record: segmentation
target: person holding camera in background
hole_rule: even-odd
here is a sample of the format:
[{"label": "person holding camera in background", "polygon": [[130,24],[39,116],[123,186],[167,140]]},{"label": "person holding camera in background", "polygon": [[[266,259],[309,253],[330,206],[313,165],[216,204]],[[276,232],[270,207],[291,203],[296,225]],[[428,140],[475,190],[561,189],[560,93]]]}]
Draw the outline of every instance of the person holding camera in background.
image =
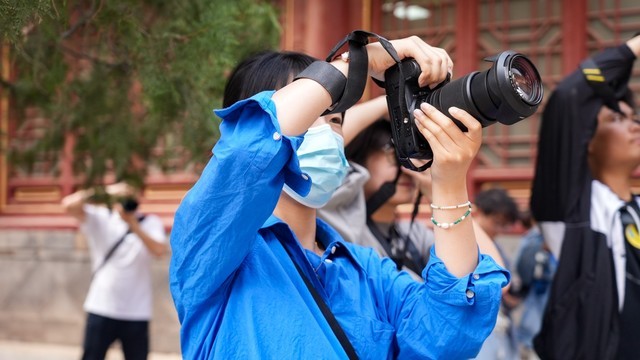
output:
[{"label": "person holding camera in background", "polygon": [[[442,226],[435,228],[435,244],[423,275],[428,281],[419,284],[404,272],[398,272],[394,261],[380,257],[374,250],[345,242],[335,230],[316,217],[317,208],[323,207],[342,182],[347,170],[342,134],[342,106],[349,107],[354,103],[340,103],[353,73],[354,60],[344,56],[330,62],[315,62],[311,57],[297,53],[268,52],[248,58],[237,66],[226,85],[223,109],[216,112],[222,119],[220,136],[202,176],[183,198],[175,217],[171,238],[170,286],[181,324],[181,346],[184,359],[227,358],[428,358],[457,359],[473,357],[494,325],[502,287],[508,283],[509,273],[485,255],[479,254],[473,227],[465,205],[468,201],[465,175],[480,146],[482,133],[479,122],[462,109],[452,108],[448,110],[470,130],[464,133],[447,117],[427,103],[415,111],[416,125],[434,148],[432,200],[440,208],[433,213]],[[390,41],[400,58],[414,57],[422,69],[420,85],[442,83],[453,64],[444,50],[432,47],[416,37]],[[396,64],[379,42],[366,44],[367,61],[361,75],[382,78],[383,71]],[[330,108],[338,113],[322,114]]]},{"label": "person holding camera in background", "polygon": [[[349,164],[349,170],[343,182],[333,195],[327,204],[318,210],[318,217],[327,222],[338,231],[344,240],[364,246],[373,248],[382,256],[390,257],[402,268],[408,271],[417,279],[421,279],[420,273],[428,261],[430,248],[434,241],[433,231],[420,222],[396,222],[396,207],[401,204],[414,202],[419,189],[430,192],[430,176],[427,172],[401,171],[393,148],[390,122],[382,117],[388,116],[386,97],[381,96],[355,105],[346,112],[342,129],[345,142],[345,154]],[[381,188],[384,183],[390,183],[394,186],[393,194],[382,199],[371,214],[367,210],[368,199]],[[398,180],[393,182],[397,175]]]},{"label": "person holding camera in background", "polygon": [[143,215],[137,211],[138,204],[137,193],[133,187],[122,182],[106,186],[105,191],[110,200],[115,200],[112,209],[105,206],[88,202],[95,194],[94,189],[80,190],[63,198],[62,203],[64,210],[80,222],[79,229],[87,240],[90,254],[93,274],[89,291],[84,304],[84,309],[88,314],[84,338],[82,359],[89,360],[104,359],[111,344],[116,340],[120,341],[124,355],[127,360],[146,359],[149,351],[149,324],[152,314],[152,289],[151,266],[152,256],[161,257],[167,250],[164,226],[160,218],[152,214]]},{"label": "person holding camera in background", "polygon": [[[388,109],[385,96],[380,96],[371,100],[360,103],[347,110],[343,125],[343,133],[345,141],[345,152],[349,165],[349,170],[342,185],[338,188],[327,204],[318,210],[318,217],[327,222],[339,232],[346,241],[373,248],[382,256],[390,257],[397,264],[398,268],[408,272],[417,280],[422,280],[421,274],[429,259],[430,249],[434,242],[434,231],[416,218],[418,207],[422,202],[431,203],[431,179],[430,170],[420,172],[407,169],[398,163],[392,137],[392,128],[388,116]],[[499,265],[503,266],[503,260],[495,245],[481,228],[476,227],[476,237],[481,253],[490,255]],[[410,220],[399,219],[397,209],[400,204],[415,204]]]},{"label": "person holding camera in background", "polygon": [[533,342],[537,354],[543,359],[638,359],[640,344],[637,340],[640,329],[640,245],[638,233],[640,214],[638,197],[632,193],[632,178],[640,163],[640,123],[629,84],[634,63],[640,54],[640,34],[620,45],[606,49],[582,62],[579,68],[560,82],[549,99],[542,117],[536,171],[533,183],[531,205],[533,216],[540,226],[545,242],[558,261],[540,331]]}]

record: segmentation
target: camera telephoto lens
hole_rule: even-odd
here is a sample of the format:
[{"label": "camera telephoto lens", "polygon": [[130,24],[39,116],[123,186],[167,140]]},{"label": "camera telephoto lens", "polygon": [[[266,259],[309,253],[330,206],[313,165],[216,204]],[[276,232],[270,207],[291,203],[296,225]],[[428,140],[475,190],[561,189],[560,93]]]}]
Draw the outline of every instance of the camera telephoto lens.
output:
[{"label": "camera telephoto lens", "polygon": [[542,98],[542,89],[540,79],[535,69],[529,61],[521,56],[517,56],[512,60],[511,77],[511,82],[514,89],[519,96],[529,105],[538,105]]},{"label": "camera telephoto lens", "polygon": [[411,169],[417,170],[408,159],[432,159],[433,155],[431,148],[415,125],[413,110],[419,107],[421,102],[427,102],[453,120],[462,131],[467,130],[462,123],[449,114],[448,109],[453,106],[464,110],[476,118],[484,128],[496,122],[511,125],[535,113],[543,98],[542,80],[534,64],[525,55],[509,50],[486,59],[493,63],[489,69],[470,73],[454,81],[442,83],[432,90],[428,87],[420,88],[417,82],[420,71],[419,65],[412,59],[406,59],[396,66],[389,68],[385,73],[385,87],[395,146],[400,163]]},{"label": "camera telephoto lens", "polygon": [[510,51],[506,51],[486,60],[494,62],[490,69],[480,72],[473,72],[453,81],[430,93],[423,100],[428,102],[451,118],[463,129],[463,125],[448,114],[448,108],[454,106],[464,109],[480,121],[483,127],[489,126],[497,121],[504,124],[511,125],[533,114],[542,100],[543,94],[542,81],[534,65],[523,55]]}]

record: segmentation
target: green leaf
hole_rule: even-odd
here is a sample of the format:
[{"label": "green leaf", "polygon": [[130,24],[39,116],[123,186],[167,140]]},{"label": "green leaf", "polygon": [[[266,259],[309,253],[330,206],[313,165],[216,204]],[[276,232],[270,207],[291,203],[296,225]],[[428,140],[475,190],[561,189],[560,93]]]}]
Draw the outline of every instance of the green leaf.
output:
[{"label": "green leaf", "polygon": [[276,9],[267,1],[186,0],[182,1],[153,0],[67,1],[61,0],[28,2],[0,0],[0,32],[12,43],[11,60],[17,72],[16,82],[9,84],[19,114],[17,128],[31,126],[34,111],[46,119],[37,138],[25,145],[24,139],[17,138],[10,144],[12,164],[25,171],[34,170],[34,163],[60,161],[59,155],[70,135],[74,138],[73,170],[87,185],[100,184],[106,174],[141,182],[151,168],[174,173],[202,167],[218,137],[218,121],[211,111],[220,105],[227,74],[240,59],[253,52],[278,47],[280,34]]}]

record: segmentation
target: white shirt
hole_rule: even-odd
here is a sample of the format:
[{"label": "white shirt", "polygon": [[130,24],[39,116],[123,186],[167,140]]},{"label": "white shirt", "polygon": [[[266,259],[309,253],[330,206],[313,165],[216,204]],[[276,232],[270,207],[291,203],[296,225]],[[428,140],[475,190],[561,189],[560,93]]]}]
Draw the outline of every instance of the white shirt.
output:
[{"label": "white shirt", "polygon": [[[110,211],[106,207],[84,204],[85,220],[80,226],[80,230],[87,237],[92,264],[92,272],[99,268],[94,276],[84,304],[85,311],[95,314],[119,320],[150,320],[152,313],[152,298],[151,255],[141,239],[135,234],[129,233],[105,264],[101,266],[107,253],[122,237],[129,227],[116,211]],[[156,241],[162,243],[166,242],[166,235],[160,218],[154,215],[147,215],[140,223],[141,230],[147,234]]]},{"label": "white shirt", "polygon": [[[625,201],[621,200],[609,187],[597,180],[593,180],[592,183],[590,217],[590,225],[592,230],[604,234],[606,237],[608,247],[612,249],[615,274],[616,286],[618,292],[619,310],[623,308],[625,296],[626,256],[625,241],[623,233],[619,210],[625,205]],[[542,222],[540,225],[545,241],[557,259],[561,259],[560,254],[565,231],[567,225],[563,222]]]}]

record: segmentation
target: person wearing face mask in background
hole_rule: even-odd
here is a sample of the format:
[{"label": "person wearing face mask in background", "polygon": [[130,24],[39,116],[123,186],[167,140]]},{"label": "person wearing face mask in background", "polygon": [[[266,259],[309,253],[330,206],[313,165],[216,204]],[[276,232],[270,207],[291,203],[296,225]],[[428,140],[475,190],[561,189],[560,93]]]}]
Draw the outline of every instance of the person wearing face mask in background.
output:
[{"label": "person wearing face mask in background", "polygon": [[[422,184],[415,179],[423,179],[424,188],[429,188],[430,177],[425,172],[400,171],[391,139],[390,122],[379,117],[387,115],[386,99],[383,95],[369,101],[356,105],[347,111],[343,131],[347,145],[346,152],[349,163],[349,170],[345,179],[327,204],[318,211],[318,216],[336,229],[346,241],[374,248],[379,255],[389,257],[395,261],[399,269],[407,270],[417,281],[421,279],[420,273],[426,265],[429,258],[429,250],[434,241],[433,231],[420,222],[396,222],[396,207],[401,204],[414,203],[418,190],[417,184]],[[386,182],[394,183],[394,192],[391,197],[375,205],[375,210],[369,202],[371,213],[367,212],[368,199]],[[393,181],[399,175],[398,182]]]},{"label": "person wearing face mask in background", "polygon": [[79,229],[87,239],[92,267],[92,280],[83,308],[88,313],[83,346],[83,360],[99,360],[104,359],[109,348],[113,342],[119,339],[125,359],[146,359],[149,351],[149,324],[152,314],[152,303],[153,297],[151,273],[151,256],[162,257],[167,250],[164,226],[160,218],[153,214],[142,214],[137,211],[138,203],[136,192],[133,187],[123,182],[105,186],[105,193],[116,202],[112,208],[87,202],[95,195],[94,189],[80,190],[63,198],[62,205],[65,211],[76,218],[80,223]]},{"label": "person wearing face mask in background", "polygon": [[[373,248],[383,257],[390,257],[396,264],[398,268],[406,271],[417,280],[422,280],[421,273],[429,259],[430,249],[434,242],[434,231],[416,217],[419,203],[431,203],[431,179],[430,170],[419,172],[406,169],[398,164],[392,138],[392,131],[388,116],[386,97],[382,96],[358,104],[347,110],[343,127],[343,133],[347,146],[345,151],[350,166],[346,178],[327,204],[318,211],[318,216],[337,230],[346,241]],[[481,228],[476,227],[476,237],[481,252],[489,255],[503,267],[502,258],[495,245]],[[398,219],[398,206],[403,204],[414,204],[414,209],[410,219]]]},{"label": "person wearing face mask in background", "polygon": [[[398,272],[392,260],[380,258],[374,250],[345,242],[334,229],[315,216],[318,210],[342,182],[347,165],[341,146],[341,114],[320,115],[340,102],[351,63],[338,59],[326,64],[299,53],[267,52],[247,58],[234,69],[225,90],[224,109],[215,112],[222,118],[220,137],[213,150],[213,156],[194,187],[186,194],[176,213],[171,239],[173,253],[170,269],[170,287],[181,324],[181,348],[185,359],[224,358],[467,358],[474,355],[494,324],[502,286],[507,284],[510,274],[487,256],[479,254],[471,221],[461,221],[454,227],[436,229],[434,246],[424,276],[430,281],[419,284],[406,273]],[[465,174],[481,143],[481,125],[463,110],[452,109],[453,113],[470,131],[463,134],[451,120],[432,107],[425,105],[415,111],[418,127],[434,146],[433,181],[433,201],[444,206],[468,201]],[[391,42],[401,58],[413,56],[422,68],[421,85],[442,82],[453,64],[444,50],[431,47],[415,36]],[[366,45],[369,75],[379,78],[394,62],[378,42]],[[468,216],[463,208],[436,212],[438,220],[449,223]],[[330,74],[318,79],[316,71]]]}]

